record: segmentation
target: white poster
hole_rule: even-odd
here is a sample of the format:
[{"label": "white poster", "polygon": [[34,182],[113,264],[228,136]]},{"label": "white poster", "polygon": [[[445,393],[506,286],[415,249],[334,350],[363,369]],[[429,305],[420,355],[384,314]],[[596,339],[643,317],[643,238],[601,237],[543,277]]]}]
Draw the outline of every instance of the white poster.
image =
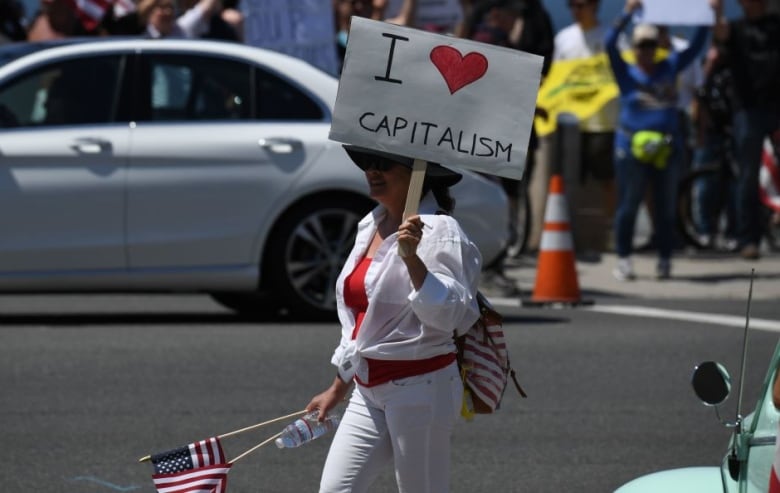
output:
[{"label": "white poster", "polygon": [[514,50],[355,17],[352,23],[330,134],[332,140],[385,151],[406,156],[516,179],[522,178],[541,75],[542,57]]},{"label": "white poster", "polygon": [[715,21],[714,13],[710,5],[709,0],[643,0],[643,6],[636,18],[637,22],[648,23],[659,25],[713,25]]},{"label": "white poster", "polygon": [[241,0],[242,10],[245,16],[245,40],[246,44],[284,53],[304,60],[333,75],[338,74],[338,61],[336,51],[332,0]]}]

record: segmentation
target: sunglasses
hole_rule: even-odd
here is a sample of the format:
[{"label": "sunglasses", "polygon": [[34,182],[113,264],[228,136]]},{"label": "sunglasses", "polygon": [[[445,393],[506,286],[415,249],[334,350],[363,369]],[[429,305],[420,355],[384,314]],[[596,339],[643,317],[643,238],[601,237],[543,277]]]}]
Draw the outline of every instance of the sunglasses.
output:
[{"label": "sunglasses", "polygon": [[658,43],[656,42],[648,41],[644,41],[637,44],[636,48],[640,50],[650,50],[650,49],[654,50],[658,47]]},{"label": "sunglasses", "polygon": [[362,158],[356,163],[359,168],[364,171],[375,170],[381,172],[386,172],[393,168],[396,164],[394,161],[384,158],[376,156],[367,156]]}]

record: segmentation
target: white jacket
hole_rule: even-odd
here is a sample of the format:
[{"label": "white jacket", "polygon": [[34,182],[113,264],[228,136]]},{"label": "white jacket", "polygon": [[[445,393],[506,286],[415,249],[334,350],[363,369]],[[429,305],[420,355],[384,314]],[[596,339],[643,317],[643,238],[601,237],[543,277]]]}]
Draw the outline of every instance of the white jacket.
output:
[{"label": "white jacket", "polygon": [[397,253],[397,232],[386,238],[377,251],[366,274],[365,287],[369,305],[356,339],[351,341],[355,320],[353,312],[344,302],[344,281],[364,255],[386,211],[383,206],[379,206],[360,221],[354,246],[338,278],[336,287],[337,311],[342,328],[341,340],[331,360],[338,369],[341,380],[350,381],[357,373],[363,381],[368,379],[366,358],[385,360],[417,360],[454,352],[453,329],[463,334],[479,317],[476,295],[481,269],[481,256],[476,245],[469,240],[455,219],[445,214],[436,215],[437,205],[431,194],[427,194],[420,206],[420,217],[425,225],[417,253],[429,270],[420,291],[414,290],[406,266]]}]

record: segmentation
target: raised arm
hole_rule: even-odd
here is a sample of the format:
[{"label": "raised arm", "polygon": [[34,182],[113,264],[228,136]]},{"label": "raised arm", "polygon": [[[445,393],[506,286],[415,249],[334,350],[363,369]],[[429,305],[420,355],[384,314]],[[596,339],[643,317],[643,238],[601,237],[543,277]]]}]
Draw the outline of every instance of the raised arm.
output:
[{"label": "raised arm", "polygon": [[708,30],[708,26],[699,26],[696,30],[690,44],[682,51],[678,54],[676,69],[678,73],[683,70],[695,60],[701,53],[707,40]]},{"label": "raised arm", "polygon": [[728,40],[730,33],[729,23],[723,12],[723,5],[722,0],[710,0],[710,4],[715,14],[715,23],[713,29],[714,38],[717,42],[722,43]]},{"label": "raised arm", "polygon": [[630,20],[631,16],[634,12],[642,4],[637,0],[627,0],[623,11],[620,16],[607,31],[605,38],[605,46],[616,81],[619,85],[624,81],[628,80],[628,65],[622,57],[618,45],[618,40],[621,33]]}]

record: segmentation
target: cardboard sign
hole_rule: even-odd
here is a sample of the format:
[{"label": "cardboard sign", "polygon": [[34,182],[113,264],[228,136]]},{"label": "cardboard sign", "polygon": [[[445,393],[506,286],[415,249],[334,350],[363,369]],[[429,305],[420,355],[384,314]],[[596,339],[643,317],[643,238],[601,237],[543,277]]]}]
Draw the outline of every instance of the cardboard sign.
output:
[{"label": "cardboard sign", "polygon": [[713,25],[715,20],[714,12],[708,0],[644,0],[642,8],[636,17],[638,22],[660,25]]},{"label": "cardboard sign", "polygon": [[246,44],[284,53],[305,60],[315,66],[335,76],[338,72],[339,64],[334,40],[335,34],[333,23],[333,5],[331,0],[245,0],[240,3],[245,16],[244,27]]},{"label": "cardboard sign", "polygon": [[360,18],[353,16],[343,72],[341,76],[330,134],[332,140],[384,151],[433,162],[516,179],[522,179],[542,67],[542,57],[514,50]]}]

